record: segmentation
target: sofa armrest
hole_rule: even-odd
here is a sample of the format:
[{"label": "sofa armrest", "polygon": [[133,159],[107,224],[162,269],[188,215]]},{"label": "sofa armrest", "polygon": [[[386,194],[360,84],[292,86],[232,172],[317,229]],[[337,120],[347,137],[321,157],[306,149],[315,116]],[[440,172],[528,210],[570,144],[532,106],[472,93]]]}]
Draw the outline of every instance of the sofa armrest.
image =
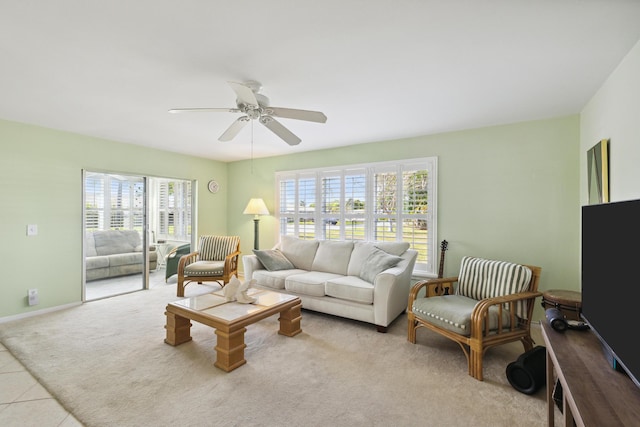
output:
[{"label": "sofa armrest", "polygon": [[408,297],[411,285],[411,278],[417,255],[417,251],[413,250],[407,250],[402,256],[404,259],[396,266],[383,271],[376,276],[374,282],[374,316],[376,325],[388,326],[398,315],[406,310]]},{"label": "sofa armrest", "polygon": [[252,254],[250,255],[246,255],[242,256],[243,268],[243,274],[245,280],[251,280],[254,271],[259,270],[264,270],[265,268],[259,260],[256,255]]}]

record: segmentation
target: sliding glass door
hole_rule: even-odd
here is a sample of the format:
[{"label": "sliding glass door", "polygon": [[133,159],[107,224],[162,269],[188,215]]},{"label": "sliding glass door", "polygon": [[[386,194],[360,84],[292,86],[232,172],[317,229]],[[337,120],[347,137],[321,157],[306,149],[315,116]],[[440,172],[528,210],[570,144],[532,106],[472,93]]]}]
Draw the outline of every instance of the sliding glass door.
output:
[{"label": "sliding glass door", "polygon": [[84,192],[83,215],[84,254],[83,258],[84,274],[83,300],[88,301],[138,290],[148,287],[148,277],[150,268],[156,268],[157,255],[151,256],[149,249],[148,225],[146,220],[147,206],[147,178],[140,176],[85,171],[83,175]]},{"label": "sliding glass door", "polygon": [[87,171],[83,171],[83,302],[173,283],[175,279],[174,267],[175,261],[171,256],[175,248],[190,248],[192,243],[192,221],[194,204],[191,181],[179,179]]}]

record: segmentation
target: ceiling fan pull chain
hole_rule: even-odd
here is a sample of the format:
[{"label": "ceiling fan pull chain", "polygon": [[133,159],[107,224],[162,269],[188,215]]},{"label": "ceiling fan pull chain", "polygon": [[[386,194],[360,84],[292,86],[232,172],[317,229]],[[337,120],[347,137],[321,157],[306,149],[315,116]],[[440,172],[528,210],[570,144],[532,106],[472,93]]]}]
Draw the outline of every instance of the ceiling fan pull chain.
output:
[{"label": "ceiling fan pull chain", "polygon": [[252,119],[251,124],[251,145],[250,149],[251,165],[250,164],[251,169],[251,173],[253,176],[253,153],[254,133],[254,122]]}]

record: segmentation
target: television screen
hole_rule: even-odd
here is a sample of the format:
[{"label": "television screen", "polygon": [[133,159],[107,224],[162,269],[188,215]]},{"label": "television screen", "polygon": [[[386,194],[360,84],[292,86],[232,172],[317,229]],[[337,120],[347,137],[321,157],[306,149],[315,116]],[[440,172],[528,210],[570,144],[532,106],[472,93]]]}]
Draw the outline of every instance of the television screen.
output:
[{"label": "television screen", "polygon": [[603,343],[619,365],[627,372],[636,385],[640,387],[640,347],[637,342],[640,308],[640,300],[635,299],[637,289],[640,285],[640,200],[628,201],[582,206],[582,316]]}]

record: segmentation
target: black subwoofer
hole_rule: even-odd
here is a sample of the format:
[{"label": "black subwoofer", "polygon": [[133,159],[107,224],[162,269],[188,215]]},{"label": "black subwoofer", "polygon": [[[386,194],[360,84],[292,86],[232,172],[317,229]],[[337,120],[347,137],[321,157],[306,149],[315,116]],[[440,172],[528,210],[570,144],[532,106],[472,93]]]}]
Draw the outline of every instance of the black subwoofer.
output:
[{"label": "black subwoofer", "polygon": [[515,361],[509,364],[506,369],[506,375],[509,382],[516,390],[526,394],[534,394],[541,386],[545,384],[546,376],[546,348],[542,346],[537,346],[532,349],[524,353]]}]

